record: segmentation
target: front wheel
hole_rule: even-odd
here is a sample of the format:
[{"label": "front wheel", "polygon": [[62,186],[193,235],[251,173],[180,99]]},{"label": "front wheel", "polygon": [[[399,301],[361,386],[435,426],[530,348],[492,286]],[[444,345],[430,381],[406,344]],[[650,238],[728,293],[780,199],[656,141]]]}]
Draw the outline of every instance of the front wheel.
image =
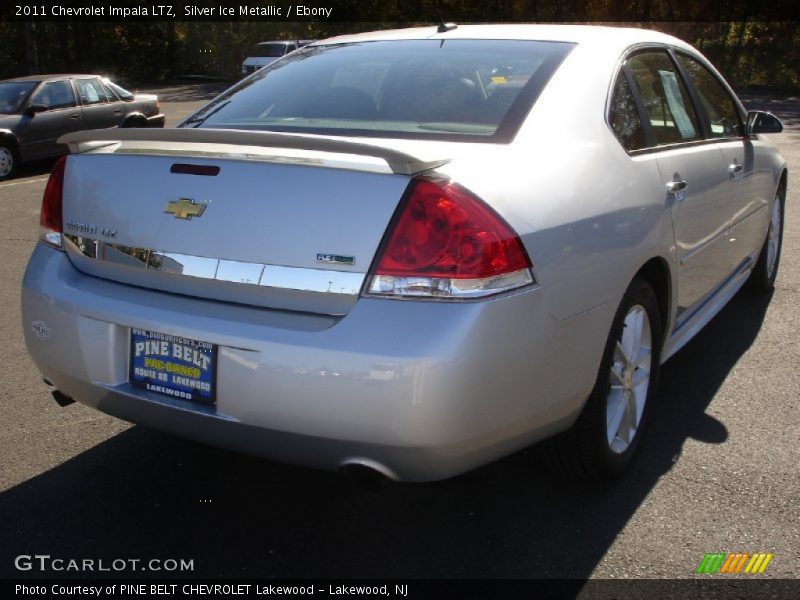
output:
[{"label": "front wheel", "polygon": [[605,348],[597,380],[580,416],[571,429],[544,443],[543,449],[551,466],[574,477],[593,480],[609,479],[621,475],[631,464],[641,443],[655,392],[660,368],[661,322],[656,295],[650,284],[642,279],[635,279],[626,290],[615,316]]},{"label": "front wheel", "polygon": [[16,172],[18,161],[17,153],[13,147],[5,143],[0,143],[0,181],[12,178]]},{"label": "front wheel", "polygon": [[782,244],[785,202],[780,193],[775,198],[772,207],[767,235],[754,268],[748,282],[751,288],[760,292],[769,292],[774,289],[780,257]]}]

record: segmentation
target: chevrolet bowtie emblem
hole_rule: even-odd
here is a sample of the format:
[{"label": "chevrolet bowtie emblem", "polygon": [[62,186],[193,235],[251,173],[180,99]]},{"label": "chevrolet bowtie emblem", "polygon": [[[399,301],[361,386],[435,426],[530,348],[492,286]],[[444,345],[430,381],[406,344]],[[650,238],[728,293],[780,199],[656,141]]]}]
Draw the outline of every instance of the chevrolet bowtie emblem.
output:
[{"label": "chevrolet bowtie emblem", "polygon": [[195,203],[193,200],[185,198],[181,198],[176,201],[169,201],[165,207],[163,213],[172,214],[176,218],[189,220],[193,217],[201,217],[207,205],[200,203]]}]

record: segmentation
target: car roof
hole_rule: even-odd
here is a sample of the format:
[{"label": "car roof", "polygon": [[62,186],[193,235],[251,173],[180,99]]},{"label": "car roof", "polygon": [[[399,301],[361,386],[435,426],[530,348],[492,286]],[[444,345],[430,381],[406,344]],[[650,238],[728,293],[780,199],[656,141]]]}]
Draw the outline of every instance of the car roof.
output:
[{"label": "car roof", "polygon": [[596,46],[625,48],[638,43],[650,43],[670,45],[690,49],[689,45],[677,38],[657,31],[638,28],[586,25],[498,24],[500,25],[459,25],[454,29],[439,33],[437,26],[366,32],[336,37],[320,41],[313,45],[350,43],[368,41],[430,39],[477,39],[559,41]]}]

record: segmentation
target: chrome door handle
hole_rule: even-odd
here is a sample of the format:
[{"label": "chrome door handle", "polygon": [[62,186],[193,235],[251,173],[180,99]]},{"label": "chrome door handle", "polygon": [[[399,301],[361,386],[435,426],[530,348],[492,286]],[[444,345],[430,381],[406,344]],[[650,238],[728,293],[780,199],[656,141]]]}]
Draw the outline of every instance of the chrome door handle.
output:
[{"label": "chrome door handle", "polygon": [[738,173],[742,171],[743,167],[742,165],[735,162],[729,165],[729,172],[733,174],[734,174]]},{"label": "chrome door handle", "polygon": [[76,113],[77,114],[72,114],[68,117],[71,119],[78,119],[79,117],[80,116]]},{"label": "chrome door handle", "polygon": [[671,181],[666,184],[666,188],[669,194],[676,194],[686,189],[687,185],[686,181],[682,180],[677,181]]}]

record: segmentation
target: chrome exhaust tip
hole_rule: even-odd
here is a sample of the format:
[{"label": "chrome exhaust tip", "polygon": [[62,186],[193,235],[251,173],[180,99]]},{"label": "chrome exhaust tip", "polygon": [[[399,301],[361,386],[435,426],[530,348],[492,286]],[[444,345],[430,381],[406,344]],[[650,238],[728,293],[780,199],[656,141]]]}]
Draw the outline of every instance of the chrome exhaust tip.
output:
[{"label": "chrome exhaust tip", "polygon": [[377,488],[382,486],[388,482],[397,479],[395,475],[387,468],[383,465],[367,459],[355,459],[346,461],[338,467],[338,471],[351,480],[370,488]]}]

